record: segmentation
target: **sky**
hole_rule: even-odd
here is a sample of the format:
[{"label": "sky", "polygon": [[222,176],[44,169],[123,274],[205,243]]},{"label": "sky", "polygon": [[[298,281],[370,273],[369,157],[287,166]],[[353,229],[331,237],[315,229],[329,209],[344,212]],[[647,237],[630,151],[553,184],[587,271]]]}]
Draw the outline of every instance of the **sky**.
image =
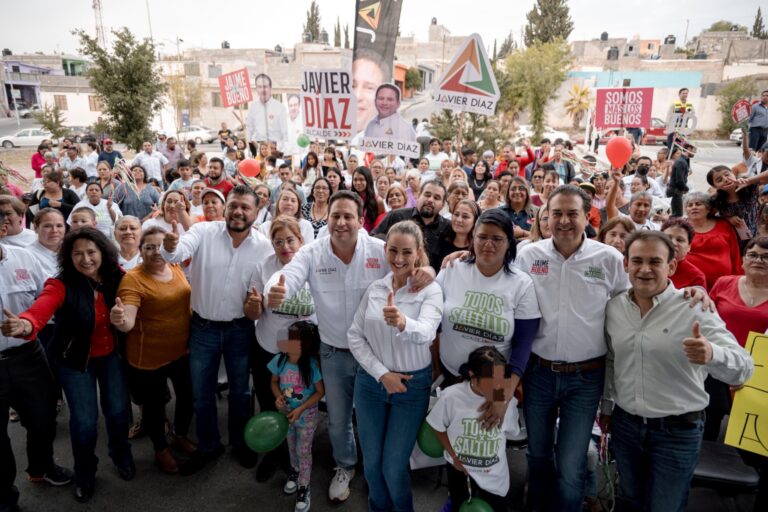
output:
[{"label": "sky", "polygon": [[[161,53],[175,54],[177,38],[182,40],[180,48],[218,48],[225,39],[234,48],[272,48],[278,44],[287,49],[300,40],[310,0],[227,0],[221,3],[204,0],[101,0],[103,23],[107,31],[127,25],[138,37],[149,37],[151,23],[152,35]],[[684,40],[687,23],[689,39],[722,18],[751,28],[760,0],[643,0],[632,3],[606,0],[569,0],[569,6],[575,27],[570,37],[571,41],[597,38],[606,30],[610,37],[631,37],[638,34],[644,39],[662,39],[669,34],[676,35],[679,46]],[[497,38],[499,44],[511,31],[515,40],[520,40],[522,27],[526,24],[525,15],[535,3],[531,0],[402,0],[401,35],[415,35],[417,40],[426,40],[429,23],[433,16],[454,35],[480,34],[489,48]],[[77,53],[78,41],[70,32],[79,27],[95,35],[95,18],[91,0],[70,0],[64,3],[51,0],[23,0],[23,12],[36,15],[7,15],[0,38],[0,47],[11,49],[14,54],[41,52]],[[327,30],[332,44],[334,26],[338,17],[342,26],[349,23],[352,42],[355,10],[355,0],[319,0],[321,26]],[[0,0],[0,5],[9,3],[13,0]],[[218,9],[225,4],[226,10]]]}]

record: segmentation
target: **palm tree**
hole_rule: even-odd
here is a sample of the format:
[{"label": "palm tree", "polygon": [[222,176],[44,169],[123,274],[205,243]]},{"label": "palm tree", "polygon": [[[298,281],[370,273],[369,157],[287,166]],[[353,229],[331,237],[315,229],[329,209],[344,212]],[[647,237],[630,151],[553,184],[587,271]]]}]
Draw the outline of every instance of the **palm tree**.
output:
[{"label": "palm tree", "polygon": [[572,119],[574,128],[578,128],[586,113],[589,110],[592,99],[589,87],[584,87],[574,84],[572,88],[568,91],[569,97],[564,104],[566,112]]}]

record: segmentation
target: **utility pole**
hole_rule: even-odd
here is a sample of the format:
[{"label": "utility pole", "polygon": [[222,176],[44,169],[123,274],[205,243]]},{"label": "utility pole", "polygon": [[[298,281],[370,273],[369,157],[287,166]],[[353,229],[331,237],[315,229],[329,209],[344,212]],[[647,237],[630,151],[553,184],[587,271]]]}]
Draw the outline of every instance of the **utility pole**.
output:
[{"label": "utility pole", "polygon": [[688,19],[686,19],[686,26],[683,45],[684,48],[687,44],[687,38],[689,27],[690,20]]}]

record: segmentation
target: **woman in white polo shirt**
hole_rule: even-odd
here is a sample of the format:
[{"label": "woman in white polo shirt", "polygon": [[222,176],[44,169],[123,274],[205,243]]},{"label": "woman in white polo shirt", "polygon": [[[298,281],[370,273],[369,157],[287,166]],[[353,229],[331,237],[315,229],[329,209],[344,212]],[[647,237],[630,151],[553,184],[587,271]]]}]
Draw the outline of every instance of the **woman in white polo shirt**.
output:
[{"label": "woman in white polo shirt", "polygon": [[469,260],[456,262],[441,271],[436,280],[443,290],[443,317],[439,351],[442,372],[448,386],[459,381],[461,365],[467,361],[470,353],[477,348],[484,346],[493,346],[512,364],[514,386],[524,372],[541,315],[532,281],[529,276],[511,266],[516,254],[516,248],[513,225],[503,210],[493,209],[485,212],[479,217],[475,225]]},{"label": "woman in white polo shirt", "polygon": [[414,270],[428,263],[421,229],[412,221],[401,221],[392,226],[387,233],[385,252],[391,271],[386,276],[371,283],[361,301],[347,335],[350,351],[359,365],[355,381],[354,401],[361,447],[364,459],[364,470],[369,489],[369,510],[413,510],[408,463],[421,424],[427,411],[432,380],[430,348],[442,315],[442,292],[434,282],[417,292],[412,289],[410,279]]}]

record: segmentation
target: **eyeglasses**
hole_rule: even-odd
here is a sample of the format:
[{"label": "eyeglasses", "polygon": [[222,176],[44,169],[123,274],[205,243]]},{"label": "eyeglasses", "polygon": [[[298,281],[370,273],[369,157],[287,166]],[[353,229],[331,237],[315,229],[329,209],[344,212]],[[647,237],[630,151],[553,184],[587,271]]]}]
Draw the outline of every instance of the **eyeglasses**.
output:
[{"label": "eyeglasses", "polygon": [[488,243],[495,247],[498,247],[502,245],[507,242],[507,238],[499,236],[476,235],[475,239],[478,244],[482,246]]},{"label": "eyeglasses", "polygon": [[543,176],[539,175],[535,175],[531,178],[535,180],[538,179],[543,179]]},{"label": "eyeglasses", "polygon": [[745,254],[745,259],[749,261],[755,262],[759,261],[764,264],[768,264],[768,253],[749,252]]},{"label": "eyeglasses", "polygon": [[518,187],[510,187],[509,190],[512,191],[521,191],[523,192],[527,190],[526,187],[520,186],[516,186]]},{"label": "eyeglasses", "polygon": [[289,246],[295,244],[297,241],[297,239],[293,237],[289,237],[285,239],[277,239],[273,240],[273,244],[274,246],[279,248],[287,245]]}]

